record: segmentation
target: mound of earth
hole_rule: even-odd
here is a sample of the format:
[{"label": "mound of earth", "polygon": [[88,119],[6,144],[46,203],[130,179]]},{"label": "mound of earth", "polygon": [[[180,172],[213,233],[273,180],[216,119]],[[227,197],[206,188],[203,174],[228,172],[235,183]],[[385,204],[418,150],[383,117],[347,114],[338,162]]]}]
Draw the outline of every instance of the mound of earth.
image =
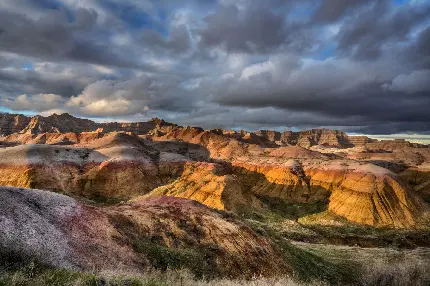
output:
[{"label": "mound of earth", "polygon": [[38,144],[34,145],[22,145],[0,149],[0,185],[43,189],[101,200],[125,200],[137,195],[142,195],[161,185],[165,184],[182,173],[184,163],[189,160],[187,157],[176,154],[172,155],[166,152],[161,152],[148,145],[146,145],[136,137],[126,134],[114,133],[106,135],[102,138],[93,140],[90,144],[85,144],[73,146],[49,145]]},{"label": "mound of earth", "polygon": [[[234,174],[230,174],[223,165],[212,163],[202,163],[187,163],[183,172],[180,177],[169,184],[156,188],[149,194],[142,197],[156,197],[161,195],[172,196],[190,199],[200,202],[212,208],[222,210],[237,211],[240,207],[255,208],[261,208],[262,203],[243,185],[240,178]],[[140,198],[135,199],[140,201]]]},{"label": "mound of earth", "polygon": [[406,183],[398,176],[392,172],[384,168],[371,164],[354,162],[343,160],[333,160],[317,164],[313,162],[305,167],[307,175],[310,179],[311,188],[322,188],[331,192],[330,201],[328,208],[334,213],[357,223],[379,226],[384,225],[389,225],[397,227],[409,227],[414,225],[417,219],[428,209],[424,202],[417,197]]},{"label": "mound of earth", "polygon": [[259,161],[248,157],[245,161],[233,161],[231,165],[207,163],[201,164],[188,164],[180,177],[169,184],[159,187],[151,192],[150,196],[163,195],[176,196],[195,200],[214,208],[235,211],[244,207],[259,209],[265,206],[264,197],[281,201],[312,204],[318,202],[325,203],[330,211],[351,221],[367,225],[378,226],[412,227],[416,221],[428,208],[425,203],[416,196],[409,187],[399,176],[388,170],[369,163],[360,163],[348,160],[306,160],[290,159],[282,161],[278,159]]},{"label": "mound of earth", "polygon": [[235,277],[249,277],[259,275],[269,276],[289,272],[289,268],[267,239],[256,234],[249,228],[234,219],[225,217],[203,205],[189,200],[171,197],[160,197],[104,208],[86,205],[70,197],[45,191],[4,187],[0,187],[0,249],[6,251],[16,259],[36,259],[41,263],[56,267],[88,271],[140,271],[155,268],[159,269],[187,267],[197,275],[213,276],[220,275]]},{"label": "mound of earth", "polygon": [[390,171],[372,164],[343,160],[290,160],[284,163],[276,162],[268,162],[262,163],[250,161],[232,164],[241,168],[241,172],[252,176],[245,181],[250,182],[249,188],[253,194],[293,202],[311,203],[319,201],[328,203],[327,208],[334,213],[344,217],[351,221],[374,226],[384,226],[409,227],[414,225],[416,221],[428,208],[412,191],[408,185],[398,176]]}]

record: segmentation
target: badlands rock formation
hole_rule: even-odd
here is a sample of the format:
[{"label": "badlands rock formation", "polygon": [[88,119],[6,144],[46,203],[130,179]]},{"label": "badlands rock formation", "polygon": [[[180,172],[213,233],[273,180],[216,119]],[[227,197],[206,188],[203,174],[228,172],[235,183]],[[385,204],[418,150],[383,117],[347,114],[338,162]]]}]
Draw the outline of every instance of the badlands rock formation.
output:
[{"label": "badlands rock formation", "polygon": [[282,133],[264,130],[255,132],[216,130],[206,130],[196,127],[183,127],[155,118],[147,122],[131,123],[97,123],[66,114],[54,115],[47,117],[38,116],[31,118],[3,115],[0,133],[5,134],[1,139],[0,158],[0,185],[44,189],[110,204],[131,200],[137,202],[142,199],[164,195],[191,199],[216,209],[238,212],[244,208],[260,210],[271,209],[266,199],[288,203],[310,204],[321,203],[332,213],[357,223],[376,226],[410,227],[416,225],[429,208],[428,201],[429,185],[425,165],[430,163],[430,154],[428,146],[401,141],[376,141],[363,136],[354,137],[335,130],[319,129],[297,132],[286,131]]},{"label": "badlands rock formation", "polygon": [[2,136],[9,135],[13,133],[17,133],[24,129],[29,123],[31,119],[30,118],[23,115],[15,114],[0,113],[0,136]]},{"label": "badlands rock formation", "polygon": [[30,144],[0,149],[0,185],[45,189],[94,199],[109,200],[128,199],[136,195],[147,193],[158,186],[166,183],[171,179],[181,174],[183,164],[187,159],[179,155],[158,151],[141,141],[137,137],[121,133],[109,133],[101,138],[97,135],[88,143],[89,139],[78,136],[81,145],[73,147],[61,145],[35,144]]},{"label": "badlands rock formation", "polygon": [[150,121],[146,122],[124,123],[110,122],[112,123],[99,123],[86,119],[82,119],[74,117],[66,113],[58,115],[57,114],[53,114],[47,117],[37,115],[31,118],[20,114],[14,114],[0,113],[0,136],[7,136],[14,133],[27,134],[35,134],[37,135],[45,133],[64,133],[73,132],[77,133],[98,131],[103,133],[124,131],[125,132],[132,132],[138,134],[144,134],[156,128],[161,130],[171,128],[177,126],[166,122],[158,118],[154,118]]},{"label": "badlands rock formation", "polygon": [[39,190],[4,187],[0,188],[0,251],[5,249],[17,259],[25,260],[29,257],[49,266],[87,271],[115,271],[115,273],[147,270],[155,267],[163,270],[169,266],[179,267],[168,260],[171,252],[176,254],[173,259],[182,258],[181,263],[186,267],[193,263],[194,274],[210,276],[221,275],[235,277],[249,277],[260,274],[267,276],[290,272],[289,268],[282,259],[280,254],[273,249],[269,241],[233,219],[226,220],[222,215],[198,203],[188,200],[171,197],[160,197],[104,208],[87,205],[67,196]]}]

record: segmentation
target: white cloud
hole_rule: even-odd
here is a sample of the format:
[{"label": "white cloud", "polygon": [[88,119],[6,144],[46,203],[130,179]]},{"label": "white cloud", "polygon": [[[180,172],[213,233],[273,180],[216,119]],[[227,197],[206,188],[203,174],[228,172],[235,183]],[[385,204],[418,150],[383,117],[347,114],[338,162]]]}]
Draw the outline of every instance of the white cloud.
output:
[{"label": "white cloud", "polygon": [[23,94],[18,96],[14,99],[3,99],[2,104],[14,110],[29,110],[41,112],[60,107],[64,104],[64,100],[61,96],[54,94],[41,94],[31,95]]},{"label": "white cloud", "polygon": [[283,81],[292,74],[293,71],[300,67],[301,63],[300,59],[296,56],[291,54],[289,55],[278,55],[272,56],[266,61],[250,65],[244,68],[241,73],[240,79],[249,79],[254,76],[267,74],[270,75],[273,80],[278,80]]},{"label": "white cloud", "polygon": [[115,72],[115,70],[102,65],[93,65],[94,69],[99,72],[105,74],[114,74]]},{"label": "white cloud", "polygon": [[102,80],[92,83],[85,88],[81,94],[71,97],[69,101],[68,101],[65,106],[82,114],[93,116],[123,115],[136,113],[144,108],[146,99],[144,89],[144,81],[140,82],[138,78],[134,80],[124,81]]}]

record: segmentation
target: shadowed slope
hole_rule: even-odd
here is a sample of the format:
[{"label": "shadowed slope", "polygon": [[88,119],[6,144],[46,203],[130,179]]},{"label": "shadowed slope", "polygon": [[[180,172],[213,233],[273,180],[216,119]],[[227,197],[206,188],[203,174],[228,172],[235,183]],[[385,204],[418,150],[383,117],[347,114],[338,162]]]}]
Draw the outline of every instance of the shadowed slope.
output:
[{"label": "shadowed slope", "polygon": [[99,208],[88,206],[66,196],[39,190],[0,187],[0,228],[5,231],[0,232],[0,249],[14,253],[24,259],[31,257],[45,264],[57,267],[90,271],[113,270],[123,269],[127,271],[147,270],[153,267],[164,270],[168,268],[188,268],[199,276],[215,276],[250,277],[256,274],[271,276],[289,271],[289,268],[267,239],[259,236],[246,226],[233,219],[226,219],[220,214],[196,202],[172,197],[161,197],[105,208]]}]

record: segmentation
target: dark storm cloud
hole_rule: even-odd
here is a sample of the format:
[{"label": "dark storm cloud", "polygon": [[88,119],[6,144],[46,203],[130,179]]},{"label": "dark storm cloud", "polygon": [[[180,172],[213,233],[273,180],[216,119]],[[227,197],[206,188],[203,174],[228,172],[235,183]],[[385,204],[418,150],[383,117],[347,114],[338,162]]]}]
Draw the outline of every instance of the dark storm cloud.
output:
[{"label": "dark storm cloud", "polygon": [[349,1],[341,0],[325,0],[320,3],[318,8],[315,12],[313,16],[313,22],[318,23],[328,23],[337,21],[343,17],[349,10],[356,8],[369,3],[372,0],[347,0]]},{"label": "dark storm cloud", "polygon": [[61,10],[49,10],[40,18],[36,20],[30,18],[25,15],[7,11],[0,11],[0,51],[4,51],[53,61],[79,61],[97,64],[112,65],[122,67],[139,67],[139,64],[121,54],[117,53],[107,44],[103,40],[96,41],[100,37],[92,33],[97,19],[97,12],[93,10],[79,9],[75,11],[73,22],[69,20],[67,13]]},{"label": "dark storm cloud", "polygon": [[12,97],[15,95],[26,93],[32,94],[41,93],[53,93],[65,96],[70,96],[80,92],[86,85],[97,78],[96,76],[86,73],[80,74],[70,74],[66,75],[59,73],[43,73],[30,70],[18,70],[8,71],[0,70],[0,93]]},{"label": "dark storm cloud", "polygon": [[430,5],[417,7],[411,6],[406,6],[393,13],[389,11],[390,6],[388,1],[378,1],[374,6],[367,10],[361,12],[357,15],[346,20],[339,33],[339,40],[338,49],[345,53],[350,54],[359,59],[374,59],[380,56],[382,51],[383,47],[391,42],[397,42],[406,41],[411,29],[423,21],[429,19],[430,11]]},{"label": "dark storm cloud", "polygon": [[416,43],[405,51],[405,56],[409,62],[412,62],[416,66],[423,69],[430,69],[430,26],[426,27],[418,36]]},{"label": "dark storm cloud", "polygon": [[230,127],[255,129],[266,127],[281,129],[287,126],[296,128],[331,127],[353,132],[390,133],[413,131],[423,133],[429,131],[430,116],[427,108],[430,104],[430,4],[425,1],[314,0],[294,1],[270,0],[266,1],[234,0],[207,1],[99,0],[76,1],[72,0],[5,0],[0,2],[0,104],[17,110],[54,111],[60,110],[83,116],[144,120],[155,115],[182,124],[200,125],[207,128]]},{"label": "dark storm cloud", "polygon": [[204,20],[207,26],[201,31],[201,45],[204,47],[212,47],[220,46],[231,52],[269,52],[274,50],[285,44],[291,44],[291,34],[295,29],[295,36],[297,40],[300,39],[299,32],[301,27],[297,24],[287,24],[285,20],[285,13],[276,14],[273,10],[277,8],[264,4],[256,4],[253,2],[246,2],[246,4],[241,10],[237,5],[219,6],[215,13],[208,15]]},{"label": "dark storm cloud", "polygon": [[430,56],[430,26],[429,26],[420,33],[419,38],[417,44],[417,49],[418,53],[424,56]]},{"label": "dark storm cloud", "polygon": [[[244,78],[243,74],[236,79],[231,79],[203,87],[211,90],[215,95],[214,100],[222,105],[245,106],[252,108],[268,107],[272,106],[289,110],[307,112],[319,116],[337,118],[339,124],[348,125],[346,118],[350,116],[361,119],[354,124],[361,125],[382,122],[398,122],[397,127],[402,128],[400,122],[405,123],[405,128],[417,124],[417,128],[421,129],[422,122],[430,122],[430,115],[427,108],[430,104],[430,87],[429,82],[430,70],[415,71],[407,74],[402,74],[392,78],[387,67],[383,66],[376,67],[370,63],[363,67],[362,64],[350,61],[332,60],[328,62],[308,64],[298,68],[286,69],[287,63],[274,59],[268,62],[255,66],[250,76]],[[407,131],[407,129],[400,129],[397,131]]]},{"label": "dark storm cloud", "polygon": [[418,70],[420,71],[415,71],[409,74],[402,74],[397,76],[393,79],[392,83],[384,84],[382,87],[385,89],[392,91],[403,92],[409,94],[417,93],[424,92],[422,93],[430,92],[430,70]]},{"label": "dark storm cloud", "polygon": [[185,52],[189,50],[191,46],[191,42],[187,28],[184,24],[179,26],[171,28],[168,39],[156,31],[150,30],[145,31],[142,37],[142,46],[149,48],[154,51],[164,53],[181,53]]}]

